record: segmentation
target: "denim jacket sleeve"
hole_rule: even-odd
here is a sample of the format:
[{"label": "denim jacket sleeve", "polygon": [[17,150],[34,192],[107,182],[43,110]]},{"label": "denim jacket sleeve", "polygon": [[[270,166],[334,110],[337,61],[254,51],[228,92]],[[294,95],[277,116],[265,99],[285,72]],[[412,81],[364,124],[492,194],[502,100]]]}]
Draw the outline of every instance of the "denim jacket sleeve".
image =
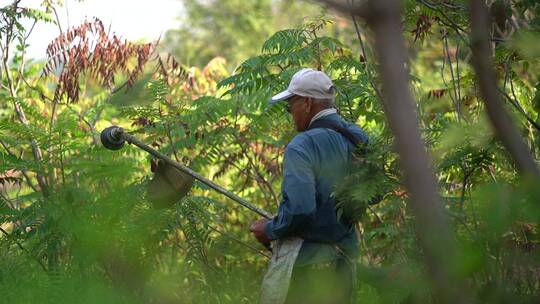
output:
[{"label": "denim jacket sleeve", "polygon": [[282,185],[282,194],[283,198],[279,206],[277,215],[267,224],[265,231],[269,239],[273,240],[282,238],[293,235],[307,223],[314,216],[316,209],[316,201],[315,178],[312,162],[304,149],[301,146],[293,144],[294,140],[286,149],[284,157],[284,179]]}]

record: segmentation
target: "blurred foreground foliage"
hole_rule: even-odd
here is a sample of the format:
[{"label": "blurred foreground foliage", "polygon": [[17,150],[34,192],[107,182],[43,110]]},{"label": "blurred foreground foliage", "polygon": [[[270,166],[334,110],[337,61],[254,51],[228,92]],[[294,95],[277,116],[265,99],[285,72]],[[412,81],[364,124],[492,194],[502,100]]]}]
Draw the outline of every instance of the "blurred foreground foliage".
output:
[{"label": "blurred foreground foliage", "polygon": [[[25,38],[30,32],[19,23],[22,19],[50,22],[50,4],[41,12],[8,5],[1,9],[0,31],[13,51],[3,67],[0,112],[0,248],[0,303],[255,303],[266,260],[263,251],[247,233],[249,223],[257,217],[198,183],[187,197],[168,210],[154,210],[146,198],[146,185],[151,175],[151,160],[145,153],[130,146],[116,152],[107,151],[99,144],[99,131],[113,123],[122,126],[162,152],[202,173],[261,207],[274,212],[280,199],[281,163],[284,146],[295,135],[290,118],[282,106],[267,107],[266,100],[276,92],[285,89],[292,75],[303,66],[317,67],[330,75],[338,88],[337,103],[342,116],[361,125],[370,135],[366,164],[335,190],[346,200],[338,203],[338,209],[360,219],[361,251],[358,295],[362,303],[434,303],[422,265],[423,254],[418,248],[397,159],[392,149],[393,138],[387,127],[368,32],[362,32],[362,25],[330,15],[323,18],[305,19],[302,25],[269,33],[262,45],[244,32],[242,43],[261,46],[260,51],[242,62],[231,74],[227,65],[239,59],[226,51],[200,67],[183,65],[207,54],[197,53],[186,63],[162,53],[149,60],[138,83],[118,71],[113,78],[118,89],[100,87],[104,83],[87,75],[79,84],[80,93],[77,101],[53,97],[60,73],[42,76],[43,63],[24,58]],[[540,189],[537,181],[521,178],[493,136],[477,94],[466,37],[466,2],[456,1],[440,3],[406,1],[403,32],[409,43],[411,86],[417,98],[423,136],[432,156],[440,188],[460,250],[454,274],[467,282],[471,294],[478,302],[501,303],[535,303],[540,297]],[[519,1],[508,5],[503,29],[499,28],[495,58],[502,91],[507,98],[507,106],[536,159],[538,159],[540,111],[539,55],[533,42],[539,35],[540,6],[533,1]],[[263,0],[253,14],[246,13],[238,22],[263,29],[258,14],[272,2]],[[126,81],[141,95],[125,95],[139,102],[124,102],[122,81]],[[243,1],[219,1],[231,11],[240,7]],[[123,69],[138,67],[136,55],[131,54]],[[236,37],[236,26],[213,21]],[[379,205],[366,207],[366,203],[378,195],[384,198]],[[203,5],[195,1],[186,1],[194,9]],[[189,41],[198,45],[205,39]]]}]

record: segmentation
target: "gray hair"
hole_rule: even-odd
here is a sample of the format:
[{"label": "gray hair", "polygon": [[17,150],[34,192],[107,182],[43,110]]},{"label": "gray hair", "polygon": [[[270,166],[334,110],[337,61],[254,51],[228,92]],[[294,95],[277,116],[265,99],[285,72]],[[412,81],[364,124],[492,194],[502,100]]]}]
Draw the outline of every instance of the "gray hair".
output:
[{"label": "gray hair", "polygon": [[312,98],[313,102],[323,106],[326,108],[334,108],[335,106],[335,98]]}]

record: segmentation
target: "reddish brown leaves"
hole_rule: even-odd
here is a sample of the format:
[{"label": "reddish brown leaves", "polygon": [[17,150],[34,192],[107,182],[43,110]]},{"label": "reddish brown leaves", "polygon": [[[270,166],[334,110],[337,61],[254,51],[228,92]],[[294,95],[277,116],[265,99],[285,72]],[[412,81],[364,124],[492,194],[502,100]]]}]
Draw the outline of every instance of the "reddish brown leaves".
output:
[{"label": "reddish brown leaves", "polygon": [[166,59],[158,58],[158,62],[155,73],[161,75],[166,82],[168,86],[172,86],[178,83],[179,80],[184,80],[188,77],[188,73],[176,60],[172,55],[168,54]]},{"label": "reddish brown leaves", "polygon": [[2,189],[5,187],[10,188],[8,187],[16,186],[20,186],[22,182],[22,180],[18,175],[15,170],[8,170],[10,171],[6,171],[1,174],[0,175],[0,189]]},{"label": "reddish brown leaves", "polygon": [[254,153],[255,157],[259,163],[263,166],[265,171],[270,173],[274,175],[274,176],[278,176],[282,174],[282,168],[277,156],[282,154],[284,152],[282,147],[277,147],[270,144],[259,142],[249,143],[250,150]]},{"label": "reddish brown leaves", "polygon": [[416,27],[410,32],[414,35],[414,39],[415,43],[418,40],[423,40],[427,35],[431,33],[430,30],[432,26],[432,23],[433,19],[425,15],[420,15],[418,19],[417,18]]},{"label": "reddish brown leaves", "polygon": [[138,126],[143,127],[150,126],[154,127],[155,125],[154,121],[145,117],[139,117],[135,119],[134,119],[131,125],[132,126]]},{"label": "reddish brown leaves", "polygon": [[442,98],[447,91],[447,89],[435,89],[428,92],[428,98],[431,98],[438,99]]},{"label": "reddish brown leaves", "polygon": [[91,23],[87,21],[80,25],[72,28],[52,41],[47,48],[47,57],[48,61],[44,68],[44,75],[54,75],[59,73],[54,99],[58,101],[63,98],[70,102],[77,102],[81,90],[79,84],[81,76],[89,76],[105,87],[111,89],[115,84],[115,75],[120,72],[128,74],[127,88],[131,87],[135,82],[155,48],[155,44],[151,43],[141,45],[122,40],[114,34],[110,35],[106,32],[102,22],[96,18]]}]

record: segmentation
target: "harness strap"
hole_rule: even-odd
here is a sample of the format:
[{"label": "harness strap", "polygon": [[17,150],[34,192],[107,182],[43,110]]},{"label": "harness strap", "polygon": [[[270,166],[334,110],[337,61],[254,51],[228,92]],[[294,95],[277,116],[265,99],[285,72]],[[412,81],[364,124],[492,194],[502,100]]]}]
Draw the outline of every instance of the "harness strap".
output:
[{"label": "harness strap", "polygon": [[357,147],[364,143],[362,139],[355,135],[347,129],[342,127],[338,122],[332,120],[322,119],[317,119],[311,123],[307,130],[318,128],[325,128],[333,130],[339,133],[344,137],[350,141],[353,145]]}]

